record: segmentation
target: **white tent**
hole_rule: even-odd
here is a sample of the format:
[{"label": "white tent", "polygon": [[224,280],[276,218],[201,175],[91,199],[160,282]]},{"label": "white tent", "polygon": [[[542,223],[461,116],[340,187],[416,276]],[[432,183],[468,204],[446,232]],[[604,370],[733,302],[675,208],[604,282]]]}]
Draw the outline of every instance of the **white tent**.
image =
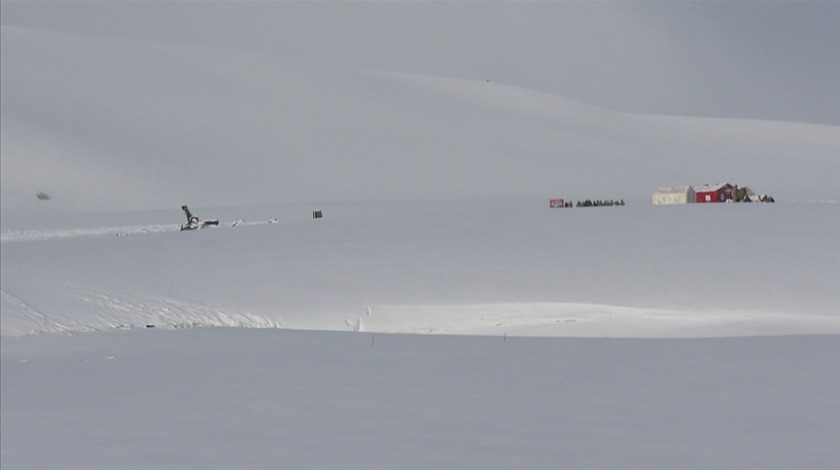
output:
[{"label": "white tent", "polygon": [[676,186],[672,187],[660,187],[653,193],[652,201],[654,205],[695,203],[696,198],[696,194],[694,190],[691,186]]}]

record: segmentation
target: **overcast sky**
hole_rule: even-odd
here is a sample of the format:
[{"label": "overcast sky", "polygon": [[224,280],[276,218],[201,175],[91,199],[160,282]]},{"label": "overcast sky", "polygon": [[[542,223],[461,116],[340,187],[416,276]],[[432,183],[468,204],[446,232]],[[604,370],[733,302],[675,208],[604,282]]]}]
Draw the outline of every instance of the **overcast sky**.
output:
[{"label": "overcast sky", "polygon": [[2,2],[2,24],[42,27],[55,30],[244,49],[305,61],[411,73],[489,80],[542,90],[603,107],[630,112],[682,115],[771,119],[840,125],[840,2],[414,2],[265,2],[257,3],[235,2]]}]

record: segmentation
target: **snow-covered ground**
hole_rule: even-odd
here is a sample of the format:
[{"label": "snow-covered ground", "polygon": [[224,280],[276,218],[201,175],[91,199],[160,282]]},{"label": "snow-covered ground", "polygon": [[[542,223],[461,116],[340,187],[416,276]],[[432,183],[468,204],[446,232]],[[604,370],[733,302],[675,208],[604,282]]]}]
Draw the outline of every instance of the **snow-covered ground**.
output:
[{"label": "snow-covered ground", "polygon": [[[18,9],[3,5],[0,139],[0,468],[29,468],[827,468],[840,465],[840,126],[790,122],[640,115],[604,109],[484,77],[451,78],[382,67],[354,67],[263,51],[7,25]],[[725,204],[652,207],[649,197],[657,186],[724,182],[736,183],[773,196],[777,204]],[[549,209],[552,198],[626,200],[625,207]],[[220,227],[180,233],[182,203],[203,219],[220,218]]]},{"label": "snow-covered ground", "polygon": [[[137,216],[157,220],[148,226],[104,225],[69,229],[33,228],[3,231],[2,334],[8,335],[153,326],[238,326],[387,332],[557,336],[664,337],[840,333],[840,215],[836,204],[738,204],[667,207],[639,206],[549,209],[546,200],[318,205],[325,218],[315,220],[302,204],[194,210],[197,215],[221,219],[221,226],[193,232],[179,232],[180,209]],[[230,226],[243,218],[245,226]]]},{"label": "snow-covered ground", "polygon": [[596,339],[471,337],[209,328],[170,330],[154,329],[2,339],[2,466],[7,469],[164,468],[374,468],[381,469],[476,468],[590,468],[651,469],[692,468],[833,469],[840,460],[840,402],[840,339],[837,335],[702,339]]},{"label": "snow-covered ground", "polygon": [[[23,222],[2,234],[2,463],[4,468],[675,468],[835,468],[840,461],[840,246],[840,215],[835,204],[746,204],[549,209],[546,200],[417,203],[286,205],[192,210],[201,216],[220,217],[221,227],[180,233],[180,210],[132,214],[134,227],[117,214],[80,217],[73,228],[56,228],[60,220]],[[324,219],[312,219],[311,210],[322,210]],[[185,328],[200,326],[252,328]]]}]

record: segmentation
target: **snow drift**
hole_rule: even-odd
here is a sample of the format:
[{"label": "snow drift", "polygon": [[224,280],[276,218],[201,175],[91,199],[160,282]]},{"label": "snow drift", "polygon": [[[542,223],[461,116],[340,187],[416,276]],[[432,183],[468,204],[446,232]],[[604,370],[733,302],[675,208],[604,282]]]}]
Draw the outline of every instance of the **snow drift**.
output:
[{"label": "snow drift", "polygon": [[[0,320],[3,335],[138,327],[239,326],[305,329],[504,335],[674,337],[809,333],[840,333],[840,222],[836,204],[737,204],[549,209],[545,200],[489,201],[318,205],[325,218],[312,219],[306,205],[281,205],[197,210],[209,216],[221,216],[221,227],[179,233],[178,224],[141,226],[106,225],[112,214],[86,218],[92,226],[67,229],[33,228],[2,232],[3,315]],[[152,211],[136,218],[160,221],[183,218],[177,206],[166,212]],[[245,218],[245,225],[235,226],[230,222]]]}]

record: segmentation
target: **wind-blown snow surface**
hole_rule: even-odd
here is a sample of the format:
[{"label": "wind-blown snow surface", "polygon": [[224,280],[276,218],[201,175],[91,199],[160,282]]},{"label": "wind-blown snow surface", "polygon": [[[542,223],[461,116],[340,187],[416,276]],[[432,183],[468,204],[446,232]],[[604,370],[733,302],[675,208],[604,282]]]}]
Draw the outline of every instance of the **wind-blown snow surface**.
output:
[{"label": "wind-blown snow surface", "polygon": [[3,339],[0,435],[2,466],[7,469],[160,468],[417,468],[588,468],[653,469],[692,468],[833,469],[840,461],[840,379],[840,336],[696,339],[583,339],[468,337],[433,335],[397,335],[204,328],[175,331],[158,329]]},{"label": "wind-blown snow surface", "polygon": [[[156,224],[129,226],[116,224],[73,229],[32,228],[2,232],[2,333],[6,335],[135,327],[209,325],[393,332],[656,337],[815,333],[840,333],[840,218],[836,204],[746,204],[548,209],[546,201],[521,200],[448,203],[338,204],[317,206],[326,216],[316,220],[302,205],[193,210],[206,217],[222,217],[222,227],[179,233],[177,224],[165,225],[167,219],[180,222],[180,212],[138,214],[138,220],[156,218]],[[246,219],[245,226],[229,227],[237,219]]]}]

